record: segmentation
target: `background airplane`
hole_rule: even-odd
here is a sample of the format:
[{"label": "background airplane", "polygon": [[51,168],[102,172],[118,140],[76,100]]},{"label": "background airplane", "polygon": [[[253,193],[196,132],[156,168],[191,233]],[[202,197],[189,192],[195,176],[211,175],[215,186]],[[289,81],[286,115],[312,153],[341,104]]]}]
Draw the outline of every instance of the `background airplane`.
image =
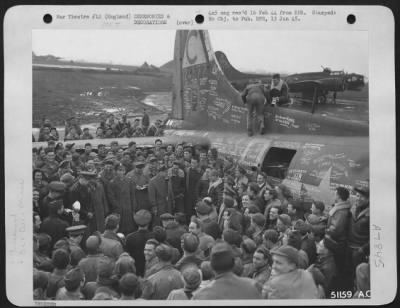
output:
[{"label": "background airplane", "polygon": [[[281,76],[288,84],[290,93],[299,93],[301,98],[307,101],[315,101],[315,103],[323,104],[327,102],[327,95],[332,91],[334,95],[332,99],[336,100],[336,93],[350,90],[355,91],[359,91],[365,86],[364,76],[359,74],[354,73],[348,74],[343,71],[333,71],[328,68],[323,68],[322,72],[311,72],[288,75],[281,74]],[[243,90],[249,82],[256,80],[260,80],[265,84],[271,84],[272,74],[262,74],[242,72],[233,67],[225,54],[221,51],[216,51],[215,54],[220,66],[226,77],[231,83],[233,87],[239,91]]]},{"label": "background airplane", "polygon": [[323,104],[327,102],[327,96],[329,92],[333,92],[333,102],[336,102],[336,92],[343,92],[347,90],[360,90],[364,85],[364,77],[361,75],[353,73],[351,74],[347,74],[343,71],[334,71],[329,68],[323,68],[323,72],[310,72],[290,75],[285,78],[289,88],[290,93],[300,93],[302,98],[315,101],[320,104]]}]

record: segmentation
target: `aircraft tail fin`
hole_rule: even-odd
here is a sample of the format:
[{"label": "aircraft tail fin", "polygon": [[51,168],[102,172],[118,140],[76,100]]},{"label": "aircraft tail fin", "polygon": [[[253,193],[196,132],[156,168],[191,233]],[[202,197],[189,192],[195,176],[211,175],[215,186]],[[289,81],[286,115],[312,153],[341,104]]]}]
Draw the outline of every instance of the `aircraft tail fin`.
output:
[{"label": "aircraft tail fin", "polygon": [[225,130],[245,130],[247,109],[243,104],[240,93],[234,89],[224,74],[212,48],[208,32],[203,30],[178,30],[176,35],[174,59],[175,61],[172,115],[175,119],[184,119],[185,128],[211,128]]}]

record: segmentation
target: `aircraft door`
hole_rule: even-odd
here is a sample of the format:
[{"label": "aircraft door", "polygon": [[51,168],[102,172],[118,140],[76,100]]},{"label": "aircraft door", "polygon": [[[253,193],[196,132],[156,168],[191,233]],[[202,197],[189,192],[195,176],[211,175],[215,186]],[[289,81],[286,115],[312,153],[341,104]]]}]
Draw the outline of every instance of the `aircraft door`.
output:
[{"label": "aircraft door", "polygon": [[286,178],[289,166],[292,160],[296,153],[295,149],[280,148],[276,147],[271,147],[267,153],[264,159],[261,167],[261,171],[265,172],[267,175],[269,180],[273,183],[280,183]]}]

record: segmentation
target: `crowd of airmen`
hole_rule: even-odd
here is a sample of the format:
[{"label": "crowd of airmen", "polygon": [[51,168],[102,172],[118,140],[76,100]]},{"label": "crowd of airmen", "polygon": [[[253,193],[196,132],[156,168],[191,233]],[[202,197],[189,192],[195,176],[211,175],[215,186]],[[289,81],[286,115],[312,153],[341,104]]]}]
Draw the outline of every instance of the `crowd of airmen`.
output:
[{"label": "crowd of airmen", "polygon": [[348,189],[338,186],[334,205],[319,201],[305,202],[294,197],[285,185],[272,185],[267,174],[257,169],[246,170],[229,156],[221,157],[216,149],[187,144],[165,144],[158,138],[152,147],[140,147],[132,140],[125,149],[116,141],[94,147],[87,142],[83,149],[76,149],[74,143],[57,143],[51,140],[43,147],[33,147],[33,188],[34,258],[33,285],[35,299],[68,300],[174,300],[330,298],[343,290],[358,298],[370,296],[369,233],[369,188],[355,187],[356,201],[351,204]]},{"label": "crowd of airmen", "polygon": [[[150,117],[145,108],[143,111],[143,116],[134,118],[132,122],[128,119],[128,116],[124,113],[120,118],[116,118],[112,113],[100,115],[100,121],[94,134],[90,132],[89,127],[81,128],[80,119],[74,116],[69,118],[65,121],[64,134],[64,141],[97,139],[124,138],[151,136],[163,136],[163,121],[160,119],[155,119],[151,124]],[[60,136],[58,130],[52,123],[50,119],[45,117],[41,121],[39,133],[37,139],[33,136],[33,142],[39,141],[37,142],[60,141]]]}]

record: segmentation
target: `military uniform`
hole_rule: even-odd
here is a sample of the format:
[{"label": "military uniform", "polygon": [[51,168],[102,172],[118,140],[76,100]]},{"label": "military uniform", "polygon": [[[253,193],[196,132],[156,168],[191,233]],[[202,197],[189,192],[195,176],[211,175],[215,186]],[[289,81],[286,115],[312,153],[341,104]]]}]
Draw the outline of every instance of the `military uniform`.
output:
[{"label": "military uniform", "polygon": [[55,299],[57,292],[60,288],[64,287],[65,283],[64,281],[64,277],[67,272],[67,269],[59,270],[61,269],[54,269],[54,270],[49,276],[49,277],[46,296],[50,299]]},{"label": "military uniform", "polygon": [[197,188],[198,184],[201,178],[201,174],[199,170],[198,169],[194,169],[190,167],[187,171],[186,178],[186,191],[185,196],[186,198],[185,205],[186,221],[190,221],[191,216],[195,214],[195,210],[194,209],[196,205],[197,199],[198,201]]},{"label": "military uniform", "polygon": [[171,212],[171,206],[170,201],[168,197],[168,181],[162,175],[157,175],[150,180],[148,190],[149,195],[149,199],[153,214],[153,226],[160,224],[160,215],[166,213]]},{"label": "military uniform", "polygon": [[[78,243],[74,242],[72,239],[68,238],[67,241],[69,245],[71,252],[70,254],[71,258],[71,263],[74,263],[73,259],[78,262],[82,259],[86,257],[86,255],[83,250]],[[75,225],[77,226],[72,226],[67,228],[66,230],[70,236],[76,236],[80,235],[84,236],[87,229],[88,228],[84,225]]]},{"label": "military uniform", "polygon": [[53,202],[58,200],[62,200],[63,199],[59,197],[57,198],[53,198],[48,195],[47,196],[46,195],[40,203],[39,201],[39,210],[40,208],[39,214],[42,221],[49,216],[49,204]]},{"label": "military uniform", "polygon": [[[50,247],[53,247],[56,242],[62,238],[66,236],[66,229],[69,227],[68,223],[60,218],[57,212],[57,208],[52,208],[53,204],[51,204],[50,207],[50,213],[49,217],[46,218],[41,225],[40,230],[40,232],[45,233],[46,233],[51,236],[51,240]],[[58,203],[62,202],[63,201],[59,200],[58,201],[54,201]]]},{"label": "military uniform", "polygon": [[[185,212],[184,198],[185,196],[185,178],[184,171],[181,169],[178,170],[178,174],[172,174],[172,169],[169,169],[168,172],[169,178],[168,187],[169,191],[169,195],[171,199],[172,206],[172,210],[174,213],[181,212]],[[175,166],[176,164],[180,165],[179,161],[174,161]]]},{"label": "military uniform", "polygon": [[208,193],[207,195],[211,198],[213,203],[217,209],[219,209],[223,201],[223,193],[224,185],[222,180],[221,179],[217,179],[214,183],[210,183],[210,185],[208,189]]},{"label": "military uniform", "polygon": [[254,268],[255,271],[252,273],[252,277],[254,281],[255,280],[259,286],[259,287],[261,290],[263,286],[270,277],[271,275],[271,267],[267,264],[261,268],[258,269]]},{"label": "military uniform", "polygon": [[[42,222],[49,214],[49,204],[57,200],[62,200],[63,197],[61,196],[54,198],[50,196],[50,194],[46,195],[40,202],[39,200],[40,215]],[[53,191],[57,193],[64,193],[65,189],[65,184],[61,182],[57,181],[54,181],[49,184],[48,185],[48,190]]]},{"label": "military uniform", "polygon": [[[209,235],[215,240],[221,236],[221,231],[219,226],[217,222],[212,220],[209,216],[207,217],[201,217],[200,220],[202,221],[203,225],[203,231],[204,233]],[[208,215],[212,212],[212,208],[203,202],[199,202],[196,207],[195,210],[198,215]]]},{"label": "military uniform", "polygon": [[[179,250],[181,252],[182,252],[181,243],[181,237],[186,231],[183,227],[176,222],[172,221],[167,225],[165,229],[167,237],[166,241],[172,246]],[[163,220],[163,215],[168,215],[168,213],[161,215],[161,219]]]},{"label": "military uniform", "polygon": [[145,261],[144,250],[145,244],[148,239],[155,238],[152,232],[148,230],[139,230],[132,233],[127,236],[126,241],[126,249],[132,258],[136,259],[135,260],[137,275],[143,277],[145,270]]},{"label": "military uniform", "polygon": [[[69,197],[70,202],[80,201],[81,208],[79,213],[80,217],[84,224],[88,225],[91,232],[104,229],[104,217],[108,211],[108,205],[103,186],[99,181],[95,180],[96,176],[96,172],[81,171],[80,175],[87,177],[93,181],[86,186],[82,185],[78,181],[71,186],[69,193],[70,199]],[[89,220],[88,213],[92,213],[93,215],[92,219]]]},{"label": "military uniform", "polygon": [[146,260],[145,265],[144,278],[147,278],[152,275],[159,271],[162,268],[157,257],[155,255],[154,258],[148,262]]},{"label": "military uniform", "polygon": [[163,266],[158,272],[147,278],[152,285],[153,291],[149,299],[154,300],[165,300],[168,296],[171,291],[177,289],[183,288],[184,284],[183,279],[180,272],[174,268],[172,264],[168,264]]},{"label": "military uniform", "polygon": [[137,204],[137,200],[135,184],[130,178],[125,177],[121,178],[116,176],[109,184],[109,198],[111,205],[111,213],[116,213],[120,215],[120,226],[119,231],[125,234],[127,234],[133,231],[135,226],[133,219],[133,214],[135,213]]},{"label": "military uniform", "polygon": [[263,291],[263,298],[268,299],[315,299],[319,298],[318,291],[311,273],[305,270],[301,269],[296,269],[292,271],[284,274],[273,276],[264,284]]},{"label": "military uniform", "polygon": [[102,241],[100,246],[100,250],[104,253],[104,255],[114,260],[117,260],[120,255],[124,252],[122,244],[118,236],[113,232],[109,230],[105,230],[105,231],[102,235]]},{"label": "military uniform", "polygon": [[88,225],[90,233],[97,231],[103,232],[105,225],[105,218],[109,211],[109,202],[108,202],[104,186],[100,180],[96,179],[92,184],[91,195],[91,200],[93,212],[93,218],[89,221],[89,225]]},{"label": "military uniform", "polygon": [[47,161],[42,169],[46,176],[46,179],[49,181],[56,181],[59,179],[57,173],[59,166],[58,162],[54,160],[55,161]]},{"label": "military uniform", "polygon": [[277,99],[276,105],[280,105],[285,104],[289,102],[289,89],[287,84],[283,80],[279,78],[279,81],[277,85],[271,84],[271,87],[269,91],[266,95],[268,103],[273,103],[273,98]]},{"label": "military uniform", "polygon": [[98,253],[96,254],[90,254],[86,257],[80,260],[78,266],[85,275],[85,278],[86,282],[92,282],[96,281],[97,277],[97,265],[100,259],[105,257],[103,253]]},{"label": "military uniform", "polygon": [[229,300],[236,299],[261,299],[261,294],[259,290],[256,286],[256,282],[249,278],[239,277],[232,272],[228,272],[216,276],[213,282],[209,285],[205,287],[194,293],[193,299],[198,300],[202,300],[225,299]]},{"label": "military uniform", "polygon": [[[149,179],[146,175],[139,173],[135,169],[125,175],[129,178],[132,179],[136,186],[136,199],[137,203],[136,204],[137,206],[135,210],[136,211],[143,209],[149,210],[150,212],[150,206],[149,202],[148,189]],[[135,168],[144,168],[145,164],[142,162],[138,162],[135,164]]]},{"label": "military uniform", "polygon": [[105,192],[108,203],[109,205],[110,203],[109,195],[110,193],[110,189],[109,185],[111,181],[115,178],[114,165],[114,163],[110,160],[105,160],[103,164],[104,164],[104,167],[107,164],[111,165],[113,169],[109,172],[107,171],[106,173],[105,169],[102,170],[99,175],[99,180],[102,184]]},{"label": "military uniform", "polygon": [[254,110],[256,113],[257,119],[260,123],[260,130],[264,129],[264,106],[267,100],[265,95],[264,86],[263,84],[252,84],[245,88],[245,89],[241,94],[244,104],[246,104],[248,110],[247,123],[247,127],[250,137],[253,133],[253,127],[254,125],[253,114]]},{"label": "military uniform", "polygon": [[54,299],[59,300],[83,300],[84,298],[83,294],[79,291],[81,290],[74,291],[72,292],[65,289],[67,288],[63,287],[57,291],[56,298]]}]

